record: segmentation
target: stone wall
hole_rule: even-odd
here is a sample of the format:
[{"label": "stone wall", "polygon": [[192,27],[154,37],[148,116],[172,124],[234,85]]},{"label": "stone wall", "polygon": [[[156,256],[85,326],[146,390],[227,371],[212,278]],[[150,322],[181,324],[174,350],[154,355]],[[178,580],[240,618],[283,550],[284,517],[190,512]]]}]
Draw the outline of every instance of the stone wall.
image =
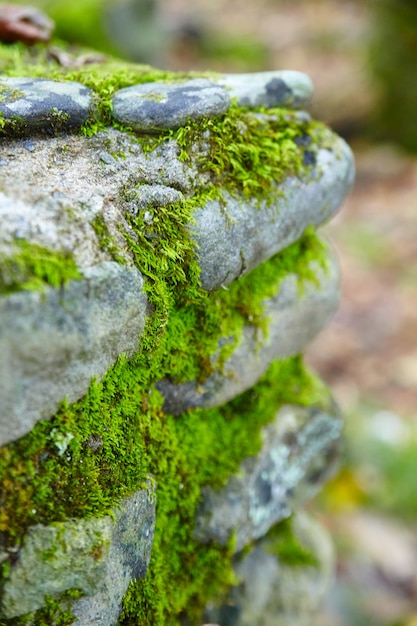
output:
[{"label": "stone wall", "polygon": [[304,112],[312,92],[309,78],[296,72],[268,72],[254,75],[170,76],[138,66],[103,65],[75,71],[23,59],[12,69],[6,57],[0,82],[3,137],[0,148],[0,443],[0,558],[2,565],[1,624],[155,625],[217,623],[221,625],[310,625],[331,579],[331,546],[324,532],[302,509],[336,470],[342,418],[325,385],[304,368],[300,355],[305,345],[329,322],[337,307],[339,294],[338,266],[331,248],[315,232],[337,212],[353,181],[353,159],[347,144]]}]

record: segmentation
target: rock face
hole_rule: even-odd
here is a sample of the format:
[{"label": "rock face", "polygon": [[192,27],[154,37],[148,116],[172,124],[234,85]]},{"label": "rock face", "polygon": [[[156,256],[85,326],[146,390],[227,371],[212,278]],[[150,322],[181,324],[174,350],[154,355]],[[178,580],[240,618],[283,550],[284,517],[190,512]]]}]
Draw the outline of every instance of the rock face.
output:
[{"label": "rock face", "polygon": [[[277,287],[277,295],[264,301],[265,313],[269,319],[267,337],[261,338],[259,329],[249,325],[244,328],[242,338],[230,357],[226,361],[221,372],[217,372],[203,382],[193,381],[177,384],[164,380],[156,384],[165,399],[164,408],[167,412],[177,415],[192,407],[209,407],[221,405],[252,386],[267,369],[273,360],[298,354],[303,348],[333,317],[339,301],[339,276],[337,263],[329,251],[328,267],[324,270],[314,266],[314,282],[307,282],[301,287],[297,276],[289,274]],[[248,360],[248,353],[253,356]]]},{"label": "rock face", "polygon": [[109,625],[116,623],[121,609],[121,601],[131,579],[145,576],[150,558],[155,520],[155,499],[150,485],[150,491],[139,491],[119,504],[120,508],[114,511],[114,518],[108,517],[72,520],[48,526],[36,525],[29,529],[17,563],[3,589],[2,606],[4,617],[9,618],[35,611],[43,606],[46,596],[55,596],[73,589],[80,589],[85,596],[74,604],[73,611],[80,623],[87,625],[97,623]]},{"label": "rock face", "polygon": [[321,526],[305,513],[301,512],[294,516],[293,529],[300,543],[312,556],[311,563],[302,566],[287,562],[279,553],[279,542],[272,536],[268,535],[256,543],[248,555],[236,559],[234,565],[235,574],[240,582],[232,591],[224,604],[210,607],[206,614],[206,621],[231,626],[251,626],[256,623],[265,626],[309,626],[313,623],[319,611],[332,577],[333,551],[330,538]]},{"label": "rock face", "polygon": [[[339,271],[333,253],[313,232],[336,213],[353,183],[353,156],[343,140],[312,123],[308,114],[289,110],[307,105],[312,93],[310,79],[294,71],[153,81],[147,68],[137,71],[137,83],[117,77],[118,91],[111,93],[113,127],[109,127],[109,85],[96,94],[80,83],[45,79],[2,77],[0,111],[4,137],[0,144],[0,540],[0,617],[6,625],[15,625],[23,614],[36,623],[54,623],[63,616],[79,626],[115,626],[120,621],[162,624],[204,619],[240,626],[306,626],[329,582],[332,557],[325,540],[319,541],[300,510],[336,469],[342,419],[328,392],[302,366],[299,353],[333,316],[339,299]],[[301,551],[313,553],[297,570],[283,561],[274,547],[276,525],[292,515]],[[67,133],[83,126],[87,135]],[[241,583],[232,586],[233,571]]]},{"label": "rock face", "polygon": [[327,412],[313,408],[305,409],[297,407],[284,406],[278,413],[274,422],[265,427],[262,433],[263,445],[258,457],[245,459],[238,471],[221,491],[215,491],[211,488],[204,488],[202,502],[197,514],[195,534],[200,541],[214,540],[225,545],[234,533],[235,548],[238,552],[251,542],[266,534],[273,524],[289,516],[294,508],[312,497],[320,487],[324,478],[334,472],[342,424],[336,408]]},{"label": "rock face", "polygon": [[244,202],[227,194],[223,194],[221,200],[210,201],[203,207],[197,210],[195,215],[196,225],[194,229],[201,269],[201,278],[204,288],[211,290],[227,285],[300,238],[305,229],[311,225],[319,226],[329,220],[338,209],[347,189],[351,187],[353,180],[353,173],[350,150],[346,144],[340,140],[333,144],[332,152],[324,148],[317,153],[317,163],[309,178],[301,183],[297,177],[288,177],[280,186],[281,195],[274,204],[264,200],[260,207],[256,200]]},{"label": "rock face", "polygon": [[0,426],[0,440],[4,442],[16,439],[25,434],[39,419],[53,414],[65,394],[70,402],[84,395],[93,376],[102,377],[120,353],[132,354],[138,349],[140,336],[146,321],[147,299],[143,289],[143,279],[136,268],[129,268],[110,261],[86,268],[83,279],[71,281],[64,289],[47,288],[44,292],[21,291],[0,299],[2,325],[0,331],[0,349],[2,356],[0,365],[2,405],[5,417]]}]

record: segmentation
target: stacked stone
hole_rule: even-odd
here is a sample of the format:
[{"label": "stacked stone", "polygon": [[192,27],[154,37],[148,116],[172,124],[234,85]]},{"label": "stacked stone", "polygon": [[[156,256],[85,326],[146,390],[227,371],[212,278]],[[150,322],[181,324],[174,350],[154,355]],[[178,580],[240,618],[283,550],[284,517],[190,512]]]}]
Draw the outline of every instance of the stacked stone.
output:
[{"label": "stacked stone", "polygon": [[[298,110],[288,117],[301,125],[310,123],[304,108],[311,97],[311,83],[305,75],[287,71],[140,84],[115,92],[112,104],[113,126],[88,138],[77,133],[94,111],[95,94],[82,84],[29,78],[2,78],[0,110],[7,135],[0,148],[0,261],[2,265],[0,307],[0,427],[1,459],[11,458],[9,449],[50,423],[48,455],[67,458],[71,472],[73,434],[59,426],[61,401],[70,406],[88,394],[92,378],[101,381],[123,357],[135,360],[158,305],[149,296],[150,273],[135,260],[133,220],[139,219],[146,230],[142,245],[159,245],[161,236],[154,228],[162,209],[171,211],[194,198],[217,178],[204,164],[209,157],[210,131],[205,130],[184,159],[175,131],[203,121],[221,119],[236,104],[261,125],[276,120],[276,107]],[[321,530],[302,511],[302,505],[316,493],[336,468],[342,417],[327,394],[322,401],[283,403],[262,430],[258,454],[245,458],[220,489],[208,483],[201,487],[192,540],[208,547],[219,545],[230,551],[238,581],[225,596],[205,599],[205,620],[239,626],[263,624],[310,624],[330,579],[330,547]],[[68,590],[79,589],[83,597],[61,600],[79,626],[118,624],[124,596],[131,581],[146,578],[158,516],[154,511],[159,489],[156,466],[143,482],[113,506],[113,515],[79,514],[69,520],[37,519],[34,511],[20,536],[1,525],[0,554],[4,570],[0,615],[6,624],[17,624],[20,616],[44,610],[49,598],[61,599]],[[353,183],[353,155],[343,140],[323,130],[316,145],[303,133],[294,139],[306,167],[279,180],[270,198],[222,190],[195,207],[187,231],[193,243],[203,293],[215,294],[233,287],[275,256],[301,240],[307,228],[319,227],[335,214]],[[162,412],[180,420],[196,411],[227,406],[257,384],[275,361],[296,355],[331,320],[339,300],[338,266],[330,248],[323,246],[321,260],[309,259],[305,278],[292,266],[276,282],[276,290],[262,298],[262,319],[267,331],[249,318],[238,337],[221,336],[209,358],[208,374],[180,378],[167,372],[151,386],[163,399]],[[315,562],[294,570],[273,552],[273,528],[294,513],[293,531]],[[22,251],[46,250],[67,262],[65,277],[40,286],[22,271]],[[82,444],[98,452],[105,436],[92,430]],[[5,505],[10,478],[4,461],[0,504]],[[148,148],[137,136],[159,138]],[[114,402],[124,402],[116,392]]]}]

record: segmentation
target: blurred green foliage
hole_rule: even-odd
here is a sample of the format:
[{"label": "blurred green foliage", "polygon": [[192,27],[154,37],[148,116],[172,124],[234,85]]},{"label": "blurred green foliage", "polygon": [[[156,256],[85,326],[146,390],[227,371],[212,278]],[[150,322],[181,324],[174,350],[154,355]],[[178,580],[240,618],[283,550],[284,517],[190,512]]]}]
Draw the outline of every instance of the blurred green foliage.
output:
[{"label": "blurred green foliage", "polygon": [[417,59],[417,0],[372,0],[371,7],[374,11],[375,27],[370,49],[370,65],[375,79],[379,97],[375,120],[375,128],[378,138],[396,141],[410,151],[417,152],[417,83],[416,79]]}]

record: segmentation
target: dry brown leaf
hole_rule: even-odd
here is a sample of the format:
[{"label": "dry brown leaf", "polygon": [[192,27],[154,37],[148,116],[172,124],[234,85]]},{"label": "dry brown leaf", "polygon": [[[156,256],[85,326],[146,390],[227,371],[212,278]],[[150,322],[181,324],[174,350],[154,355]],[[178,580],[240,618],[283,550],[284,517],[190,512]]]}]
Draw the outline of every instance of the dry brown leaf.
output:
[{"label": "dry brown leaf", "polygon": [[21,41],[27,45],[31,45],[38,42],[48,42],[55,25],[53,21],[38,9],[28,6],[20,6],[12,4],[0,4],[0,41],[7,43]]},{"label": "dry brown leaf", "polygon": [[106,60],[106,56],[103,54],[93,52],[77,56],[66,51],[56,46],[48,46],[48,55],[62,66],[65,67],[78,67],[94,63],[102,63]]}]

